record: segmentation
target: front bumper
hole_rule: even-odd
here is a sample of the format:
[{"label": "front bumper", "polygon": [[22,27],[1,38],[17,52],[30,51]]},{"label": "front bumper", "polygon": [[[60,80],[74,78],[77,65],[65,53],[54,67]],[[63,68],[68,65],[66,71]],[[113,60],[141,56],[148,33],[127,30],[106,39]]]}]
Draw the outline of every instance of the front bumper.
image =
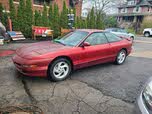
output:
[{"label": "front bumper", "polygon": [[148,110],[143,100],[142,94],[139,94],[141,95],[137,98],[136,105],[136,114],[150,114],[148,111]]},{"label": "front bumper", "polygon": [[[51,61],[49,58],[49,60],[47,59],[33,60],[31,60],[25,59],[17,55],[12,58],[12,59],[15,65],[17,70],[23,74],[28,76],[41,77],[46,77],[47,75],[47,70],[49,65]],[[32,65],[36,65],[38,66],[33,68],[27,67],[23,67],[23,65],[29,65],[27,64]]]}]

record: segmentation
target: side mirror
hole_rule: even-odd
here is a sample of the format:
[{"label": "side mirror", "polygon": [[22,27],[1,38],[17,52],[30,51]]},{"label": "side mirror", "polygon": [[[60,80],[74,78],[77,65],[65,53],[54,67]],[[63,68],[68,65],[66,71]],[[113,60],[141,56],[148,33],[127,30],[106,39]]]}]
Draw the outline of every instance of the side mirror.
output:
[{"label": "side mirror", "polygon": [[90,43],[86,42],[85,41],[82,45],[82,47],[84,47],[91,46]]}]

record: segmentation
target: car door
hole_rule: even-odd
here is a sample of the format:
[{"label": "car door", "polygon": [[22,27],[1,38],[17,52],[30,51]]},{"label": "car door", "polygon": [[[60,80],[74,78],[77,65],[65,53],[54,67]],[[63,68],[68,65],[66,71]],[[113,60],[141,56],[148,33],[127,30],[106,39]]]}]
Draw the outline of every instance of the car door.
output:
[{"label": "car door", "polygon": [[81,67],[88,66],[96,64],[103,63],[109,61],[110,61],[110,55],[111,57],[110,52],[111,54],[110,49],[110,44],[109,44],[107,39],[104,33],[100,32],[96,32],[98,33],[94,33],[87,37],[87,39],[83,42],[86,42],[90,44],[90,46],[80,47],[78,48],[81,48],[81,51],[83,55],[82,54],[83,58],[84,59],[79,60],[81,61],[80,64],[81,62]]},{"label": "car door", "polygon": [[123,39],[119,37],[112,33],[105,33],[106,36],[110,45],[111,49],[111,51],[110,51],[112,56],[111,56],[113,59],[114,60],[118,53],[122,48],[123,44],[124,45],[122,41]]}]

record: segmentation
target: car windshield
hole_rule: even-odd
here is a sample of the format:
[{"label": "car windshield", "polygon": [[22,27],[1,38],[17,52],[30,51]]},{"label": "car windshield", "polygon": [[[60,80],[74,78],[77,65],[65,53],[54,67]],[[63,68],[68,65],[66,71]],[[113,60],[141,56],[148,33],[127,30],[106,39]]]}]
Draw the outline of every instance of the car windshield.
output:
[{"label": "car windshield", "polygon": [[66,35],[59,39],[54,40],[54,42],[56,42],[64,45],[71,46],[75,46],[79,44],[81,40],[82,41],[89,33],[88,32],[78,31],[74,31],[76,32],[72,32]]}]

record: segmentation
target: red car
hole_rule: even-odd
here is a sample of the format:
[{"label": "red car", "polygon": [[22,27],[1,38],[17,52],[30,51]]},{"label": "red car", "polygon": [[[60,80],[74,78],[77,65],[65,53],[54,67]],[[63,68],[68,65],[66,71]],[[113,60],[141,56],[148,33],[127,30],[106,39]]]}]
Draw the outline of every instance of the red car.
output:
[{"label": "red car", "polygon": [[124,39],[117,36],[111,33],[100,30],[76,30],[61,38],[53,41],[48,41],[37,43],[22,47],[16,50],[16,54],[12,59],[15,65],[18,70],[19,71],[25,75],[31,76],[35,76],[48,77],[53,81],[60,81],[65,79],[70,75],[71,71],[85,67],[97,64],[108,62],[114,62],[119,65],[124,63],[126,58],[130,53],[132,49],[132,43],[131,39]]}]

